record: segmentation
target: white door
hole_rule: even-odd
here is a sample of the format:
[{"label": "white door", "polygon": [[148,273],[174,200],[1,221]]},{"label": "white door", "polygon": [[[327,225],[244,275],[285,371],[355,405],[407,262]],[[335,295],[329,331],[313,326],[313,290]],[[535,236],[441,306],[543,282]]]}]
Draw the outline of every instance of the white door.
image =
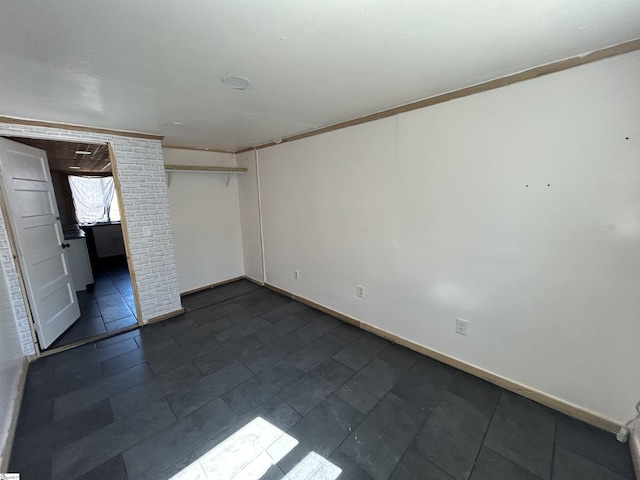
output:
[{"label": "white door", "polygon": [[41,348],[47,348],[70,326],[81,316],[65,250],[65,245],[46,154],[44,151],[5,139],[0,137],[0,173],[4,197],[9,211],[9,215],[29,302]]}]

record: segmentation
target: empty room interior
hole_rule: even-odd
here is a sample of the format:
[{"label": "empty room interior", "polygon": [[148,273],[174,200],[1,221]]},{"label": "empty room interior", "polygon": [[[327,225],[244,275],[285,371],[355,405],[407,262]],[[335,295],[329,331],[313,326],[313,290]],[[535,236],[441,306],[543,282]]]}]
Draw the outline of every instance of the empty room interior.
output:
[{"label": "empty room interior", "polygon": [[461,1],[262,1],[50,2],[8,0],[0,3],[0,420],[0,474],[19,473],[21,480],[90,479],[351,480],[421,479],[632,480],[640,475],[640,6],[639,0]]}]

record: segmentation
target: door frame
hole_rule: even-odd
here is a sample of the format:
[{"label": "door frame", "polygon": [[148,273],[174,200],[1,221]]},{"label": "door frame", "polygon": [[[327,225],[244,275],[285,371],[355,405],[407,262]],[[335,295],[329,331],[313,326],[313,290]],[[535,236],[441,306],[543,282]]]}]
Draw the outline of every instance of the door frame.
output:
[{"label": "door frame", "polygon": [[[111,141],[97,141],[91,138],[85,138],[80,135],[78,139],[65,136],[58,136],[28,132],[2,132],[0,136],[7,139],[16,138],[32,138],[71,143],[80,141],[87,143],[107,146],[114,179],[114,187],[118,194],[118,201],[121,214],[121,221],[120,226],[122,231],[128,268],[131,281],[136,313],[137,324],[120,330],[116,332],[110,332],[92,337],[93,341],[105,338],[143,326],[140,304],[135,271],[133,265],[125,212],[121,192],[121,187],[117,169],[116,158]],[[25,310],[31,333],[36,357],[48,356],[87,343],[86,339],[75,342],[53,349],[41,350],[36,332],[30,304],[32,300],[28,296],[24,281],[23,272],[21,268],[13,230],[10,218],[10,212],[4,198],[4,187],[0,186],[0,207],[4,219],[4,223],[15,268],[18,276],[20,289],[24,302]]]},{"label": "door frame", "polygon": [[11,224],[9,211],[4,199],[4,191],[0,183],[0,210],[4,219],[4,225],[8,240],[10,250],[14,265],[17,273],[20,291],[24,301],[25,310],[34,346],[36,357],[40,357],[39,341],[35,330],[35,326],[31,310],[30,303],[24,281],[21,264],[19,258],[13,232],[13,228]]}]

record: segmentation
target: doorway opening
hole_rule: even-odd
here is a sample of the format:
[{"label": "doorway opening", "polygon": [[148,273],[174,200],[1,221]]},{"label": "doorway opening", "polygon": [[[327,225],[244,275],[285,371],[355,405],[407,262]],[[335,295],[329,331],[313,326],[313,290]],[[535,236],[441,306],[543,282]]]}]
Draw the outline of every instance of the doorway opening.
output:
[{"label": "doorway opening", "polygon": [[[130,266],[126,253],[123,225],[120,218],[119,184],[114,178],[114,171],[109,146],[103,143],[99,144],[10,136],[3,136],[8,140],[46,152],[50,176],[62,239],[62,259],[71,278],[69,293],[79,308],[79,316],[53,340],[49,337],[45,343],[36,324],[35,329],[38,339],[39,351],[44,354],[55,352],[139,327],[135,285],[132,285]],[[43,301],[27,289],[27,301],[33,313],[35,302]],[[15,204],[6,206],[9,211],[5,222],[13,221]],[[19,233],[13,225],[14,237]],[[23,267],[22,276],[26,275]]]}]

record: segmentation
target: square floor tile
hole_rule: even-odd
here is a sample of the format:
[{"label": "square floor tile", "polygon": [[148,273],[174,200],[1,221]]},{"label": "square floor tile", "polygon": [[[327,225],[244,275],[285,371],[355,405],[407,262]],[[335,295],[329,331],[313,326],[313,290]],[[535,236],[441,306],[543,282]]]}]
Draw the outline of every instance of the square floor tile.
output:
[{"label": "square floor tile", "polygon": [[398,370],[382,360],[375,359],[353,377],[336,392],[337,395],[362,413],[367,414],[393,387],[400,377]]},{"label": "square floor tile", "polygon": [[128,480],[128,477],[122,455],[118,455],[113,457],[102,464],[96,467],[78,478],[77,480],[97,480],[101,479],[116,480]]},{"label": "square floor tile", "polygon": [[240,359],[253,373],[258,373],[272,366],[292,353],[297,351],[304,346],[301,342],[290,334],[241,357]]},{"label": "square floor tile", "polygon": [[509,392],[502,392],[484,444],[501,455],[542,478],[546,479],[550,478],[555,432],[555,413],[549,409],[532,401]]},{"label": "square floor tile", "polygon": [[141,479],[149,479],[165,470],[237,420],[236,416],[222,400],[218,398],[146,439],[124,452],[123,456],[129,478]]},{"label": "square floor tile", "polygon": [[610,470],[605,467],[593,462],[586,458],[559,445],[556,446],[553,464],[553,480],[633,480],[634,477],[626,477],[618,474]]},{"label": "square floor tile", "polygon": [[426,416],[408,402],[392,394],[388,394],[370,413],[340,447],[341,452],[348,456],[375,480],[387,480],[394,470],[417,432]]},{"label": "square floor tile", "polygon": [[321,337],[309,344],[306,348],[302,348],[288,357],[287,360],[303,371],[308,372],[319,365],[346,346],[346,342],[336,337],[330,333]]},{"label": "square floor tile", "polygon": [[55,348],[73,343],[85,339],[106,333],[107,331],[101,317],[99,316],[92,318],[82,316],[71,325],[49,348]]},{"label": "square floor tile", "polygon": [[254,376],[241,362],[237,361],[231,364],[179,389],[167,396],[167,399],[177,417],[180,418],[196,410],[210,401],[225,393],[237,385]]},{"label": "square floor tile", "polygon": [[488,448],[484,446],[480,452],[478,459],[471,476],[471,480],[542,480],[541,478]]},{"label": "square floor tile", "polygon": [[86,436],[81,439],[66,446],[59,455],[54,458],[53,465],[53,478],[75,478],[97,467],[113,457],[175,422],[175,418],[167,402],[163,399],[131,412],[128,416]]},{"label": "square floor tile", "polygon": [[421,358],[397,383],[392,389],[393,393],[411,402],[423,411],[428,412],[432,410],[448,387],[451,385],[456,374],[456,370],[448,366],[434,360],[426,358]]},{"label": "square floor tile", "polygon": [[[628,449],[610,434],[594,429],[448,366],[401,347],[277,293],[243,280],[185,297],[183,301],[188,313],[34,361],[29,367],[10,465],[28,479],[89,478],[191,480],[204,477],[211,467],[200,459],[249,423],[261,419],[282,435],[269,448],[241,465],[234,480],[242,480],[242,474],[265,480],[346,480],[460,479],[525,480],[629,480],[634,478]],[[112,312],[100,322],[107,331],[134,317],[115,317],[134,303],[125,265],[96,269],[96,290],[77,293],[82,314]]]},{"label": "square floor tile", "polygon": [[628,445],[615,441],[615,435],[596,428],[563,415],[558,414],[556,442],[566,448],[625,477],[633,478],[634,472]]},{"label": "square floor tile", "polygon": [[301,415],[306,415],[354,375],[353,371],[333,360],[330,359],[325,362],[295,382],[285,388],[280,392],[279,396],[295,409]]},{"label": "square floor tile", "polygon": [[133,409],[138,408],[170,394],[181,388],[194,382],[203,376],[194,364],[186,364],[167,373],[139,383],[117,394],[110,397],[111,406],[116,419],[121,419],[127,416]]},{"label": "square floor tile", "polygon": [[126,303],[122,303],[114,305],[99,306],[102,318],[105,323],[110,322],[124,318],[128,318],[133,316],[132,311]]},{"label": "square floor tile", "polygon": [[[438,480],[454,480],[452,477],[432,463],[427,460],[412,449],[408,449],[400,462],[397,466],[389,480],[417,480],[421,479]],[[500,480],[498,477],[491,480]]]},{"label": "square floor tile", "polygon": [[146,364],[142,364],[130,368],[112,376],[103,379],[89,386],[75,390],[55,399],[54,402],[54,420],[57,421],[67,416],[76,414],[79,410],[90,407],[101,401],[119,393],[146,380],[153,378],[153,375]]},{"label": "square floor tile", "polygon": [[364,334],[332,357],[354,371],[360,370],[385,348],[391,343],[386,340],[368,333]]},{"label": "square floor tile", "polygon": [[106,321],[106,318],[104,324],[107,331],[110,332],[115,332],[122,329],[138,325],[138,320],[132,315],[131,315],[112,321]]},{"label": "square floor tile", "polygon": [[225,402],[240,416],[245,415],[276,395],[285,387],[299,378],[304,374],[294,366],[285,362],[281,362],[274,366],[247,380],[223,395]]},{"label": "square floor tile", "polygon": [[480,409],[488,413],[493,413],[496,407],[501,392],[500,388],[481,379],[461,371],[457,371],[451,383],[448,388],[448,391],[472,403]]},{"label": "square floor tile", "polygon": [[480,410],[471,403],[452,394],[445,392],[416,437],[412,447],[420,454],[456,479],[461,480],[468,479],[483,441],[491,416]]},{"label": "square floor tile", "polygon": [[290,472],[312,452],[326,459],[357,426],[364,417],[364,415],[337,397],[331,396],[291,428],[287,433],[299,442],[298,446],[280,461],[279,465],[286,474]]}]

